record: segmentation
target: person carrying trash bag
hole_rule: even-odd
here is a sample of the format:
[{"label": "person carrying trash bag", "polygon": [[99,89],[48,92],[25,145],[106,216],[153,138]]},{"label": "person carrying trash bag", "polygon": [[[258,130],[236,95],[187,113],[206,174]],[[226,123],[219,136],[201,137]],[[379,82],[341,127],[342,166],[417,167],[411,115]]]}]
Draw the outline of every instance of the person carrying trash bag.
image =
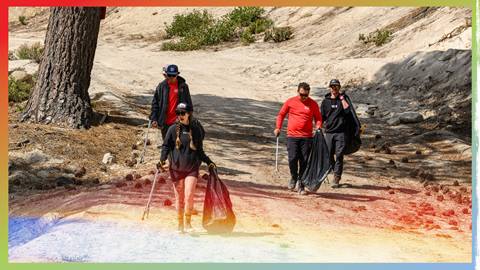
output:
[{"label": "person carrying trash bag", "polygon": [[152,124],[152,127],[161,129],[162,139],[164,140],[169,127],[174,124],[177,118],[175,112],[176,108],[179,103],[184,103],[193,109],[193,106],[188,86],[185,79],[179,75],[180,73],[177,65],[171,64],[163,68],[163,74],[165,78],[156,88],[153,98],[151,108],[151,113],[149,118]]},{"label": "person carrying trash bag", "polygon": [[344,160],[344,155],[357,151],[361,143],[359,136],[360,124],[356,115],[353,107],[349,98],[346,94],[340,92],[341,86],[340,81],[336,79],[332,79],[329,83],[330,93],[326,94],[324,99],[321,104],[321,112],[324,122],[325,138],[330,154],[330,162],[333,168],[334,178],[331,187],[336,188],[340,187],[340,182],[343,170]]},{"label": "person carrying trash bag", "polygon": [[297,91],[298,95],[287,100],[282,107],[277,117],[276,123],[276,127],[274,131],[275,136],[279,136],[283,121],[288,113],[287,140],[287,145],[288,159],[291,179],[288,185],[288,189],[293,191],[298,183],[298,192],[302,195],[306,194],[302,181],[298,181],[303,174],[305,170],[312,143],[313,127],[313,120],[315,120],[315,125],[318,130],[322,127],[322,119],[317,102],[309,97],[310,87],[307,83],[303,82],[298,85]]},{"label": "person carrying trash bag", "polygon": [[161,166],[165,168],[167,157],[169,162],[168,167],[175,195],[175,204],[178,216],[178,232],[182,233],[183,231],[192,232],[191,218],[193,207],[195,190],[199,173],[199,169],[201,162],[205,162],[211,168],[216,168],[216,166],[206,154],[203,149],[203,143],[205,132],[200,122],[192,116],[192,107],[184,103],[179,103],[176,109],[177,120],[167,131],[162,147],[160,161]]}]

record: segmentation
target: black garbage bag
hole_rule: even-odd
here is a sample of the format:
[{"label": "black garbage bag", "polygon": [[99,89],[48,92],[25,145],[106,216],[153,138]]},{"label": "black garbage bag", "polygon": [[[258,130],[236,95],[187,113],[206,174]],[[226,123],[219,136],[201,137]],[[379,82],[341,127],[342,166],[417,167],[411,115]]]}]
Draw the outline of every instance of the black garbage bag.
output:
[{"label": "black garbage bag", "polygon": [[236,218],[232,208],[232,205],[226,185],[219,179],[216,169],[210,168],[209,171],[209,178],[207,184],[204,203],[202,224],[208,233],[228,233],[232,232],[236,222]]},{"label": "black garbage bag", "polygon": [[345,118],[345,150],[344,154],[347,155],[357,152],[360,148],[362,143],[360,136],[360,131],[361,125],[354,108],[352,103],[349,97],[345,95],[345,100],[349,103],[350,113],[347,114]]},{"label": "black garbage bag", "polygon": [[331,169],[330,158],[328,148],[322,132],[319,130],[317,130],[314,136],[311,151],[308,158],[307,162],[307,166],[305,171],[301,179],[302,183],[306,186],[310,192],[316,192],[319,188],[327,176]]}]

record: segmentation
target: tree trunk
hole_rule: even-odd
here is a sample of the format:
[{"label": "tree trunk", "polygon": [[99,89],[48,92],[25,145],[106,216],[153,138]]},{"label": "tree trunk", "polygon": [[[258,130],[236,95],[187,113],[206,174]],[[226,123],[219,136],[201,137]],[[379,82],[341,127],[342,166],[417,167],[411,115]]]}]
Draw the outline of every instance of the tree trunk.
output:
[{"label": "tree trunk", "polygon": [[101,8],[89,7],[52,7],[45,40],[45,48],[38,74],[38,80],[28,101],[23,118],[25,120],[48,124],[53,123],[62,126],[77,128],[90,128],[92,113],[88,91],[90,83],[90,75],[93,64],[100,24]]}]

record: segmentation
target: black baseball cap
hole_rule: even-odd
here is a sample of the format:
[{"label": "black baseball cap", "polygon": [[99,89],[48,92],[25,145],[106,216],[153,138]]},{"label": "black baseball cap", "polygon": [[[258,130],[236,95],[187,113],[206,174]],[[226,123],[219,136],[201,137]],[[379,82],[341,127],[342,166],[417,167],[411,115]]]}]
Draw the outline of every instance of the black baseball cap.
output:
[{"label": "black baseball cap", "polygon": [[340,81],[337,79],[332,79],[331,81],[330,79],[329,87],[334,86],[340,86]]},{"label": "black baseball cap", "polygon": [[181,73],[178,70],[178,66],[174,64],[171,64],[167,66],[164,69],[164,73],[167,75],[177,75]]}]

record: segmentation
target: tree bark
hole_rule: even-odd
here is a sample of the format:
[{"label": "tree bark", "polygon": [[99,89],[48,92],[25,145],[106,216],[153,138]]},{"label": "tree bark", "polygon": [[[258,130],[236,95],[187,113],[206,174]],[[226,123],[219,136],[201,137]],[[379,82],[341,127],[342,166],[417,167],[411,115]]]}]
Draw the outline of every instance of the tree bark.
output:
[{"label": "tree bark", "polygon": [[88,90],[90,83],[90,76],[94,58],[99,30],[101,13],[101,8],[91,7],[52,7],[45,40],[45,51],[39,69],[37,82],[29,99],[22,120],[48,124],[53,122],[57,125],[75,128],[90,128],[92,112]]}]

